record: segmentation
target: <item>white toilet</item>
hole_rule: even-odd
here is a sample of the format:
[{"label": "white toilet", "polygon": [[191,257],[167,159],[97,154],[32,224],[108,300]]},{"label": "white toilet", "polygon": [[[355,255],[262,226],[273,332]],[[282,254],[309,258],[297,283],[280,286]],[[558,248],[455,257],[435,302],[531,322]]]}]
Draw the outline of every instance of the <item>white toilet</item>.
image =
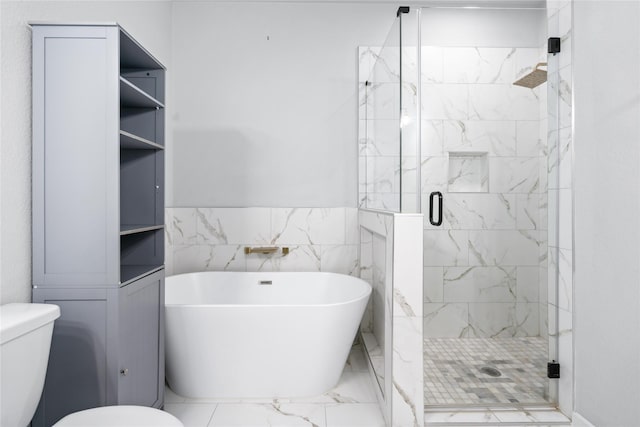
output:
[{"label": "white toilet", "polygon": [[[48,304],[26,304],[7,304],[0,307],[0,426],[13,426],[18,427],[27,426],[33,416],[42,393],[46,372],[54,322],[60,315],[59,306]],[[67,427],[76,426],[91,427],[108,426],[112,427],[123,426],[152,426],[183,427],[182,423],[170,414],[157,409],[137,406],[110,406],[90,409],[68,415],[55,424],[55,427]]]}]

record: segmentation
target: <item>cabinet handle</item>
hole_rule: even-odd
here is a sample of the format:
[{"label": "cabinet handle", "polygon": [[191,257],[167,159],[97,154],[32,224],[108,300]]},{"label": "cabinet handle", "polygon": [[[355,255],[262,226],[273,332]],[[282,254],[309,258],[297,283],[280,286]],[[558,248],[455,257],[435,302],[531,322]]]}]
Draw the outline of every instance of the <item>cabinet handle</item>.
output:
[{"label": "cabinet handle", "polygon": [[123,376],[127,376],[128,374],[128,368],[125,368],[120,370],[120,374]]},{"label": "cabinet handle", "polygon": [[[441,192],[437,191],[430,193],[429,201],[429,221],[431,225],[436,226],[441,226],[443,219],[443,196]],[[437,197],[438,201],[438,218],[436,221],[434,218],[434,198]]]}]

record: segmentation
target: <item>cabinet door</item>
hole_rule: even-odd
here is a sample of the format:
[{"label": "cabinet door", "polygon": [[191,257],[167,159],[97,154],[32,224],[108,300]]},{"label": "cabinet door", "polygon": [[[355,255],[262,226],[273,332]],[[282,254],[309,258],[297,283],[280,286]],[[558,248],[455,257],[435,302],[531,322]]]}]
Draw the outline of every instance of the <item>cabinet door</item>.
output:
[{"label": "cabinet door", "polygon": [[110,362],[116,355],[112,350],[110,339],[115,330],[116,320],[110,315],[117,312],[117,300],[111,290],[101,289],[55,289],[33,288],[33,302],[59,305],[62,314],[55,322],[43,394],[31,425],[35,427],[50,426],[68,414],[93,407],[115,404],[116,395],[112,381],[108,376]]},{"label": "cabinet door", "polygon": [[156,273],[142,278],[120,289],[120,314],[119,319],[120,341],[120,349],[118,381],[118,404],[124,404],[150,406],[159,406],[158,402],[162,397],[162,389],[164,381],[161,353],[163,352],[162,328],[164,305],[164,269]]},{"label": "cabinet door", "polygon": [[41,25],[33,27],[33,284],[66,287],[93,287],[114,286],[119,283],[119,220],[118,216],[119,132],[118,27]]}]

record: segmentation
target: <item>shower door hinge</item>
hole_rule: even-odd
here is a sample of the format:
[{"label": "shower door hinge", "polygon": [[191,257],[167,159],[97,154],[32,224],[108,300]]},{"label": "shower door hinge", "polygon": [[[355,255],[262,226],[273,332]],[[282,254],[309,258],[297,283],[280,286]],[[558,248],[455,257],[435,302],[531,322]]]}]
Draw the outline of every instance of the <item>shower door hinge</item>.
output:
[{"label": "shower door hinge", "polygon": [[401,16],[400,15],[400,14],[404,14],[409,13],[410,9],[410,7],[406,6],[402,6],[398,8],[397,13],[397,17]]},{"label": "shower door hinge", "polygon": [[561,39],[558,37],[550,37],[548,40],[548,53],[556,55],[555,54],[560,52],[561,50]]},{"label": "shower door hinge", "polygon": [[552,362],[548,362],[547,367],[547,377],[551,379],[555,379],[560,378],[560,364],[554,360]]}]

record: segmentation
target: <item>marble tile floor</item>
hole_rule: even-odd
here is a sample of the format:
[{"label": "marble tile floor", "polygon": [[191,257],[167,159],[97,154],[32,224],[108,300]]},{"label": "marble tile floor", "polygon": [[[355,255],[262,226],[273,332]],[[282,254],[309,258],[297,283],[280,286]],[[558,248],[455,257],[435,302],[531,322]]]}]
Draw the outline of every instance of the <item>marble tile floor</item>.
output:
[{"label": "marble tile floor", "polygon": [[274,426],[350,427],[384,427],[385,423],[377,403],[375,392],[361,345],[355,345],[352,349],[339,382],[335,388],[320,396],[296,399],[250,399],[246,400],[220,399],[190,399],[175,394],[169,387],[165,388],[165,410],[180,419],[186,427],[251,427]]},{"label": "marble tile floor", "polygon": [[514,338],[426,338],[424,342],[425,362],[424,366],[425,380],[424,386],[425,390],[424,399],[425,407],[438,406],[490,405],[498,406],[502,405],[543,404],[548,402],[548,381],[546,377],[547,349],[547,339],[539,337]]}]

